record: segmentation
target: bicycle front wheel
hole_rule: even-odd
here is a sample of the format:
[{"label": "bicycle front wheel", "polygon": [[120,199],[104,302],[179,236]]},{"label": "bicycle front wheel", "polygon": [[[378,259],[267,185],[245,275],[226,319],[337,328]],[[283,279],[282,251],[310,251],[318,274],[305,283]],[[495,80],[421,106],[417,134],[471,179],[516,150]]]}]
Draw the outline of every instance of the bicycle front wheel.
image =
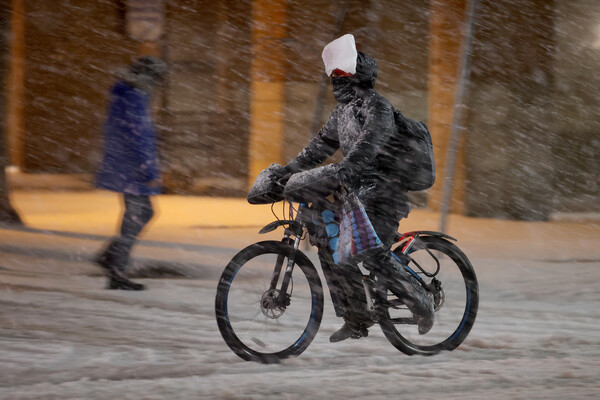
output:
[{"label": "bicycle front wheel", "polygon": [[[313,340],[319,328],[323,312],[323,291],[321,282],[315,267],[303,253],[284,243],[273,241],[266,241],[251,245],[239,252],[225,268],[218,285],[215,305],[218,327],[226,343],[237,355],[246,360],[267,363],[273,363],[285,358],[301,354]],[[282,283],[286,270],[293,266],[291,278],[283,294]]]},{"label": "bicycle front wheel", "polygon": [[[412,260],[407,264],[413,271],[421,276],[426,283],[434,283],[438,289],[434,291],[435,320],[433,328],[425,335],[420,335],[416,326],[412,320],[412,313],[389,291],[388,296],[380,325],[387,339],[398,349],[407,354],[432,355],[444,350],[452,350],[461,344],[471,330],[477,314],[479,294],[476,276],[473,268],[467,257],[457,246],[442,237],[418,237],[409,254]],[[394,251],[399,252],[400,247]]]}]

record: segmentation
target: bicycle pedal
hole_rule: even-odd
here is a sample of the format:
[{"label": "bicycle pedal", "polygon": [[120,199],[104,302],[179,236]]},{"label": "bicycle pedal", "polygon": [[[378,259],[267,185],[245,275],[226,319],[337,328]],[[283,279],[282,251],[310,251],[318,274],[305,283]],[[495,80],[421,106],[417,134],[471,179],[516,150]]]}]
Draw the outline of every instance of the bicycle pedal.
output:
[{"label": "bicycle pedal", "polygon": [[368,337],[368,330],[366,329],[362,329],[359,331],[357,331],[352,334],[351,338],[354,339],[359,339],[363,337]]}]

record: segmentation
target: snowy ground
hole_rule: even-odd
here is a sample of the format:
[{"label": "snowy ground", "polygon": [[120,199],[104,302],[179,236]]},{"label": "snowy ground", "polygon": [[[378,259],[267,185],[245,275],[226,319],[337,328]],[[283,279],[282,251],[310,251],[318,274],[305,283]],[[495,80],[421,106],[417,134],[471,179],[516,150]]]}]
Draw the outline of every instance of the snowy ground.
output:
[{"label": "snowy ground", "polygon": [[[542,239],[529,242],[498,241],[497,245],[482,246],[481,235],[462,233],[460,242],[472,257],[480,283],[480,305],[477,321],[467,340],[457,350],[432,357],[409,357],[394,349],[375,325],[369,337],[330,345],[327,337],[341,325],[328,302],[322,326],[313,343],[301,356],[278,365],[263,365],[242,361],[227,348],[218,331],[214,316],[215,276],[237,249],[213,245],[223,235],[240,238],[254,238],[249,230],[237,229],[204,231],[207,245],[184,245],[182,240],[143,242],[136,251],[137,264],[168,263],[187,270],[194,279],[140,279],[150,290],[137,293],[102,290],[104,279],[86,259],[103,243],[100,236],[71,237],[0,229],[0,399],[305,399],[309,398],[492,399],[595,399],[600,397],[600,295],[596,285],[600,280],[599,226],[565,227],[555,242],[544,241],[546,225],[524,224],[515,234],[525,231]],[[496,238],[501,237],[499,222],[487,222],[495,226]]]}]

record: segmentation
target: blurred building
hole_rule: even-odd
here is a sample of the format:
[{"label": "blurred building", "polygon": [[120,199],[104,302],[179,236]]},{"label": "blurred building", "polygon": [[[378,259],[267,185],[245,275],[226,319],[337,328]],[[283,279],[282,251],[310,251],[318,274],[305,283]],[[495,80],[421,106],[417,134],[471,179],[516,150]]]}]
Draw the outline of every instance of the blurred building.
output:
[{"label": "blurred building", "polygon": [[[454,89],[466,0],[181,0],[149,1],[105,0],[83,1],[12,0],[13,16],[8,132],[12,163],[26,173],[93,174],[101,155],[102,127],[108,92],[116,71],[144,52],[157,54],[169,63],[169,77],[156,102],[167,188],[170,192],[221,195],[243,195],[257,171],[274,161],[285,163],[309,141],[334,105],[319,56],[325,43],[348,31],[355,35],[359,49],[376,57],[379,67],[378,90],[409,117],[426,121],[432,129],[439,169],[443,175]],[[453,206],[455,211],[475,216],[545,220],[553,212],[600,211],[600,95],[597,91],[600,61],[600,4],[594,0],[480,0],[477,5],[471,75]],[[133,5],[162,4],[161,38],[150,43],[132,39],[127,20]],[[438,175],[438,184],[427,193],[414,194],[416,204],[438,207],[443,176]]]}]

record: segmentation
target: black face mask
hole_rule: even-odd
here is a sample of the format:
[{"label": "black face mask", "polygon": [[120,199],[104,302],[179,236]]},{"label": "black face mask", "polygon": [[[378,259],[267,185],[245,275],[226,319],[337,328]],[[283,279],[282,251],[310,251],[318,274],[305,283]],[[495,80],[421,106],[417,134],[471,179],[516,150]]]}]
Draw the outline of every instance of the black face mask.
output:
[{"label": "black face mask", "polygon": [[354,97],[354,93],[351,77],[331,77],[331,82],[333,86],[333,94],[335,99],[340,103],[347,103],[351,101]]}]

